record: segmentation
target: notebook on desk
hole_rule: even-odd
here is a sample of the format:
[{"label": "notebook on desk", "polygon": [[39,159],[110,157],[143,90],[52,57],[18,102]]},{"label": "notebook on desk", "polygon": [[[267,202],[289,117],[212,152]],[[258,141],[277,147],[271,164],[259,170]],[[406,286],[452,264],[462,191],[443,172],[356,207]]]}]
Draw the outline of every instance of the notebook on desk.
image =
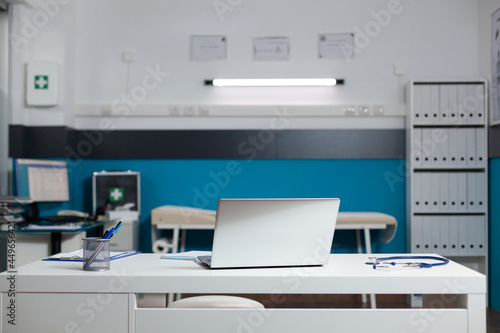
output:
[{"label": "notebook on desk", "polygon": [[311,266],[327,264],[333,239],[340,200],[335,198],[315,198],[313,199],[220,199],[218,203],[212,252],[212,257],[202,256],[197,258],[211,268],[281,267],[288,266]]}]

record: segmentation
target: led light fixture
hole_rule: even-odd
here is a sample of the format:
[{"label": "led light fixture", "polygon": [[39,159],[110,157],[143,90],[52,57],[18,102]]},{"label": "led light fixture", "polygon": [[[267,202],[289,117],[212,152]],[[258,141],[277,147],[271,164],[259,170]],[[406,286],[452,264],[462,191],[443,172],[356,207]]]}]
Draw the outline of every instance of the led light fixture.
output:
[{"label": "led light fixture", "polygon": [[204,85],[212,85],[218,87],[259,87],[282,86],[333,86],[337,85],[344,84],[344,79],[324,78],[306,78],[304,79],[220,79],[206,80]]}]

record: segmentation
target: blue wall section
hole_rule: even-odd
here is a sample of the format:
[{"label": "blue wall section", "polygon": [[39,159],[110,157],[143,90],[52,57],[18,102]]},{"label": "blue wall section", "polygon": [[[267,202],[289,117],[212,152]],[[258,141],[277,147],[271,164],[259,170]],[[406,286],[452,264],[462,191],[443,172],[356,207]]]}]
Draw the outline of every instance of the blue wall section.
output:
[{"label": "blue wall section", "polygon": [[500,284],[498,283],[500,280],[500,242],[497,241],[500,239],[500,205],[495,204],[500,200],[500,158],[492,158],[490,161],[490,198],[489,196],[490,208],[489,241],[490,248],[489,265],[489,273],[490,287],[489,291],[490,299],[490,306],[500,311]]},{"label": "blue wall section", "polygon": [[[341,199],[341,211],[376,211],[390,214],[396,217],[399,223],[397,234],[394,240],[387,245],[378,241],[373,242],[373,252],[405,252],[405,197],[404,160],[68,160],[70,172],[71,201],[70,208],[92,212],[91,176],[94,171],[108,170],[128,170],[139,171],[141,175],[141,250],[151,252],[150,213],[153,208],[164,205],[183,205],[211,209],[215,209],[218,198],[287,197],[337,197]],[[334,252],[355,252],[355,236],[353,231],[337,231],[335,237]],[[208,231],[189,231],[187,248],[210,249],[213,233]],[[52,204],[51,209],[60,209]]]}]

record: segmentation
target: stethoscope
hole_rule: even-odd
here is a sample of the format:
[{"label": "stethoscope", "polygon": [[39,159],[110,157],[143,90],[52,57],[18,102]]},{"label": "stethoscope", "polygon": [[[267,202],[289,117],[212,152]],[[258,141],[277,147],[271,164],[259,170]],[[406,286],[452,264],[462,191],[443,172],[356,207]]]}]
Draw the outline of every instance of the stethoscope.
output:
[{"label": "stethoscope", "polygon": [[[448,264],[449,259],[441,257],[433,256],[394,256],[390,257],[385,257],[381,258],[375,257],[369,257],[370,262],[366,262],[367,265],[372,265],[373,269],[385,267],[393,267],[399,265],[404,267],[423,268],[430,268],[435,266],[439,266]],[[408,262],[397,262],[393,260],[434,260],[439,262],[432,263],[420,262],[416,261]]]}]

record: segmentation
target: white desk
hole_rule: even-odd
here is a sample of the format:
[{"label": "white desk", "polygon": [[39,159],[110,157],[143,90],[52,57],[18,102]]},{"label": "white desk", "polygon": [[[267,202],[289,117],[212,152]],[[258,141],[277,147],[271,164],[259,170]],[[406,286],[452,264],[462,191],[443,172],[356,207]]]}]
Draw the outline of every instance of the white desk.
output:
[{"label": "white desk", "polygon": [[[455,332],[486,333],[486,277],[481,274],[455,263],[428,269],[411,269],[387,271],[375,270],[364,263],[369,255],[361,254],[331,255],[329,264],[325,267],[211,270],[194,261],[162,260],[159,254],[141,254],[112,262],[109,272],[82,272],[82,262],[35,262],[18,268],[16,274],[0,273],[1,311],[2,332],[131,332],[205,332],[209,333],[236,332],[268,333],[273,332],[350,332]],[[319,309],[275,308],[271,300],[264,310],[228,309],[166,309],[164,301],[153,309],[147,299],[165,299],[166,293],[211,293],[275,294],[278,301],[288,294],[355,294],[370,293],[393,294],[424,294],[424,303],[438,308],[400,309],[345,309],[326,308]],[[8,324],[12,312],[15,316],[16,326]],[[15,298],[8,296],[8,290],[14,288],[16,293]],[[14,303],[15,311],[8,309]]]}]

